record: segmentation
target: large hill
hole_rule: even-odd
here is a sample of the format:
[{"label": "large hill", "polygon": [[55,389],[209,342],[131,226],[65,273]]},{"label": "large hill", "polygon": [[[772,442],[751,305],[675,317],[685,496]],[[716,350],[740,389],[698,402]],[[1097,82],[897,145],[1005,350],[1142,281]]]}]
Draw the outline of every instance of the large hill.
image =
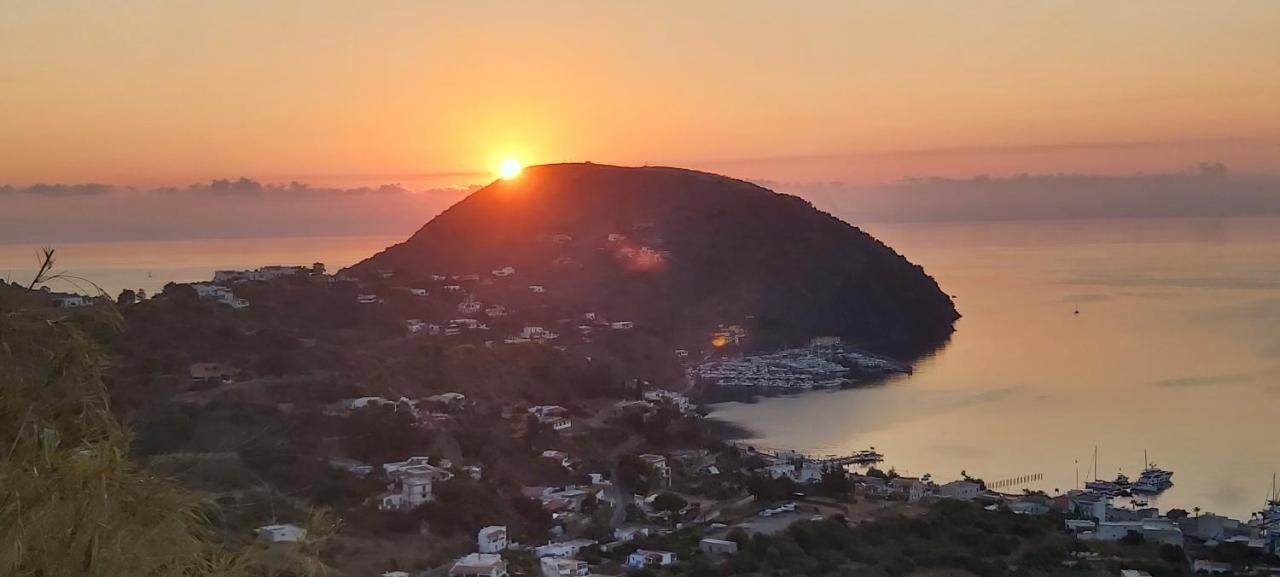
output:
[{"label": "large hill", "polygon": [[346,273],[371,279],[392,276],[399,283],[429,285],[458,284],[481,300],[540,315],[542,322],[582,318],[588,312],[608,321],[631,321],[637,331],[689,349],[708,344],[719,325],[739,325],[747,331],[742,346],[757,350],[799,344],[814,336],[834,335],[869,348],[908,357],[931,350],[947,339],[958,316],[949,298],[924,271],[871,236],[793,196],[780,194],[747,182],[695,171],[656,167],[630,168],[591,164],[562,164],[531,167],[514,179],[498,181],[473,193],[423,226],[412,237],[351,267]]}]

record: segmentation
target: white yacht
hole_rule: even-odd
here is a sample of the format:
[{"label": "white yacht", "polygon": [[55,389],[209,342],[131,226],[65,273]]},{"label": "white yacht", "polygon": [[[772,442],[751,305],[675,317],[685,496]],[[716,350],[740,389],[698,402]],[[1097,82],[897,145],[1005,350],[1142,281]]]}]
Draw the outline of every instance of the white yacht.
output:
[{"label": "white yacht", "polygon": [[1168,470],[1162,469],[1153,463],[1148,463],[1146,467],[1137,480],[1132,484],[1132,491],[1136,493],[1141,493],[1154,494],[1162,492],[1172,486],[1171,478],[1174,472]]}]

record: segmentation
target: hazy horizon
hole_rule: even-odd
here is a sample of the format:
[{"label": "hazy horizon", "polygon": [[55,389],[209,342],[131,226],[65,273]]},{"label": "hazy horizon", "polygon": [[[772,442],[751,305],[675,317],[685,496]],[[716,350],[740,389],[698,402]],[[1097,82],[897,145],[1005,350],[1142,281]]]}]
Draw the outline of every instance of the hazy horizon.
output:
[{"label": "hazy horizon", "polygon": [[[414,188],[397,184],[345,187],[321,187],[299,182],[276,184],[238,177],[179,186],[129,187],[103,183],[43,184],[21,187],[0,184],[0,198],[8,210],[0,214],[0,243],[13,244],[120,241],[407,235],[482,185],[466,185]],[[1176,172],[1126,175],[1054,174],[981,175],[968,178],[920,177],[873,185],[836,181],[796,182],[761,180],[752,181],[781,193],[796,195],[855,224],[907,222],[953,222],[1119,218],[1215,217],[1280,215],[1280,177],[1256,174],[1235,174],[1222,164],[1203,163]]]}]

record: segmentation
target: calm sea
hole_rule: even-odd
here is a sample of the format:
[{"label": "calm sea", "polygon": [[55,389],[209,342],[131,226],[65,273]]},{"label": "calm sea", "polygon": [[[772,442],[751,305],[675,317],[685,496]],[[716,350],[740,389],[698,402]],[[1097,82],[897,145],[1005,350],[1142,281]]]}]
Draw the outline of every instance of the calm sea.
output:
[{"label": "calm sea", "polygon": [[[1089,476],[1094,448],[1098,447],[1100,476],[1110,478],[1120,471],[1136,477],[1145,456],[1174,472],[1175,486],[1155,502],[1163,508],[1178,506],[1243,517],[1260,507],[1280,462],[1280,218],[880,225],[864,227],[934,275],[964,314],[949,345],[917,366],[916,374],[867,389],[809,393],[715,406],[714,415],[755,430],[759,446],[797,448],[825,455],[872,446],[887,454],[886,464],[905,474],[955,478],[963,471],[990,481],[1039,473],[1045,480],[1024,487],[1065,491]],[[215,269],[324,262],[335,271],[402,239],[397,236],[71,244],[59,247],[59,268],[93,280],[113,294],[123,287],[156,290],[166,282],[207,280]],[[0,275],[23,281],[33,272],[36,247],[0,245]]]},{"label": "calm sea", "polygon": [[[193,282],[210,280],[215,270],[255,268],[266,265],[307,265],[323,261],[331,272],[352,264],[404,239],[406,235],[402,237],[380,236],[227,239],[129,242],[73,243],[56,245],[56,270],[94,282],[112,296],[125,288],[141,288],[153,294],[169,282]],[[0,244],[0,278],[27,283],[36,272],[40,247],[32,245]],[[54,291],[87,292],[76,287],[92,288],[84,282],[72,280],[50,283]]]},{"label": "calm sea", "polygon": [[1280,462],[1280,219],[1199,219],[884,225],[864,227],[932,274],[964,314],[949,345],[918,365],[914,374],[867,389],[816,392],[715,406],[714,416],[752,429],[760,446],[833,454],[873,446],[888,456],[884,465],[912,475],[930,473],[942,480],[956,479],[964,471],[990,481],[1042,473],[1043,481],[1019,487],[1065,491],[1088,478],[1096,445],[1099,476],[1110,479],[1121,471],[1136,478],[1145,457],[1174,472],[1174,487],[1152,503],[1162,507],[1192,507],[1243,518],[1260,509]]}]

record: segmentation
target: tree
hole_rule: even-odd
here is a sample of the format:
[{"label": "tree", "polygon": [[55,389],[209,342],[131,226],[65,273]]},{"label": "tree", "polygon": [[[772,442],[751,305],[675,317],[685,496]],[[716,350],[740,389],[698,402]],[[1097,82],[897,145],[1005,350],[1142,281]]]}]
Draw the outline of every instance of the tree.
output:
[{"label": "tree", "polygon": [[622,486],[633,492],[642,494],[648,493],[653,484],[654,472],[650,466],[634,455],[623,455],[619,460],[617,466],[617,480]]},{"label": "tree", "polygon": [[794,482],[788,477],[780,477],[776,479],[766,476],[753,476],[747,482],[747,491],[759,501],[771,502],[789,498],[795,491],[796,487]]},{"label": "tree", "polygon": [[824,469],[822,475],[819,487],[831,495],[846,495],[851,491],[853,487],[846,470],[841,466],[832,466]]},{"label": "tree", "polygon": [[660,511],[676,512],[682,510],[688,506],[688,501],[680,495],[670,492],[663,492],[655,497],[653,503],[654,508]]},{"label": "tree", "polygon": [[122,306],[132,305],[138,301],[137,293],[131,289],[123,289],[116,298],[117,305]]},{"label": "tree", "polygon": [[372,404],[353,411],[343,423],[343,430],[348,449],[353,457],[359,460],[371,463],[377,463],[401,460],[420,452],[428,446],[430,439],[428,431],[418,426],[414,417],[406,410],[397,410],[393,407]]},{"label": "tree", "polygon": [[1160,553],[1161,559],[1167,562],[1180,565],[1186,563],[1186,554],[1182,547],[1175,545],[1165,544],[1160,547]]},{"label": "tree", "polygon": [[1124,545],[1131,546],[1141,545],[1141,544],[1145,543],[1145,538],[1142,533],[1135,531],[1129,531],[1124,537],[1120,538],[1118,542]]},{"label": "tree", "polygon": [[[42,312],[11,307],[0,289],[0,431],[0,479],[4,479],[3,505],[0,509],[0,575],[88,575],[118,577],[142,575],[207,576],[237,576],[263,573],[268,561],[252,549],[231,549],[214,535],[204,513],[206,506],[199,498],[168,479],[141,469],[129,460],[129,435],[110,411],[100,370],[105,360],[85,329],[102,324],[118,328],[121,318],[112,311],[99,311],[83,317],[55,320],[42,316]],[[315,561],[316,547],[333,528],[333,521],[319,514],[307,523],[309,535],[301,556],[290,559],[283,571],[298,575],[321,575],[328,570]]]}]

